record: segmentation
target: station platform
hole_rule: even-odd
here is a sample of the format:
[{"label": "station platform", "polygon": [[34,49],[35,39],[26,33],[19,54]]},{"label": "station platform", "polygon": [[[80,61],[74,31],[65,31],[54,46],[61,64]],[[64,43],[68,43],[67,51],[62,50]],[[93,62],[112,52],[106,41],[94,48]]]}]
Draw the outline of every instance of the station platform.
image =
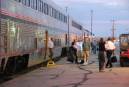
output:
[{"label": "station platform", "polygon": [[65,60],[68,58],[61,58],[61,60],[57,62],[55,66],[47,68],[48,67],[42,67],[26,74],[19,76],[18,77],[4,83],[0,84],[0,87],[128,87],[129,85],[129,68],[127,67],[120,67],[118,63],[113,64],[113,68],[111,68],[105,69],[105,72],[99,72],[98,67],[98,62],[97,55],[91,55],[90,57],[89,64],[85,66],[84,66],[80,64],[75,64],[69,63]]}]

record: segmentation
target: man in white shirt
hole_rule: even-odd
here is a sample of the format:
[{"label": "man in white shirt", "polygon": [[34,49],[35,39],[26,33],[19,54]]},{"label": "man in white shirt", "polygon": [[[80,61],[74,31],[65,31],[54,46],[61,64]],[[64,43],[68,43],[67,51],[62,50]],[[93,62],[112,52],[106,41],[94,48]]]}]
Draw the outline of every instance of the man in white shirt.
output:
[{"label": "man in white shirt", "polygon": [[53,56],[53,51],[54,45],[53,40],[54,39],[50,38],[48,40],[48,45],[49,53],[49,57],[52,58]]},{"label": "man in white shirt", "polygon": [[83,43],[80,39],[77,43],[76,41],[77,53],[78,59],[78,63],[80,63],[82,59],[81,60],[82,56],[82,45]]},{"label": "man in white shirt", "polygon": [[107,56],[107,61],[108,59],[106,66],[107,69],[108,67],[111,68],[112,66],[111,57],[115,49],[115,46],[111,39],[112,38],[108,38],[108,39],[105,45],[106,52]]}]

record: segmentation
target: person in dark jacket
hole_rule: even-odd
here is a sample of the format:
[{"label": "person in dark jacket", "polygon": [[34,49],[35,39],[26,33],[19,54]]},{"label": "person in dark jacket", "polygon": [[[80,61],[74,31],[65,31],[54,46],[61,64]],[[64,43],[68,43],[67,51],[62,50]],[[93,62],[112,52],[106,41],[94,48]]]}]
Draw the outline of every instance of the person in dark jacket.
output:
[{"label": "person in dark jacket", "polygon": [[68,52],[69,55],[67,60],[73,63],[76,62],[74,63],[78,63],[77,60],[77,50],[75,46],[76,42],[72,42],[71,47],[69,49],[69,54]]},{"label": "person in dark jacket", "polygon": [[104,67],[105,63],[105,43],[103,39],[104,38],[100,38],[99,45],[99,51],[98,55],[99,63],[99,72],[104,72],[104,69],[105,65]]}]

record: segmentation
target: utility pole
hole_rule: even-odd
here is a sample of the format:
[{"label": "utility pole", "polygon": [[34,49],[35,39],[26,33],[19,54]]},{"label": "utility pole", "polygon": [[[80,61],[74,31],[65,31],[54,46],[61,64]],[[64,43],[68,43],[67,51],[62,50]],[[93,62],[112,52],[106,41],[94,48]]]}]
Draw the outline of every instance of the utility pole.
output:
[{"label": "utility pole", "polygon": [[112,20],[112,37],[114,41],[115,38],[115,20]]},{"label": "utility pole", "polygon": [[93,29],[93,10],[91,10],[91,37],[92,39]]},{"label": "utility pole", "polygon": [[67,41],[68,48],[70,46],[70,42],[68,41],[70,41],[70,37],[69,32],[70,34],[69,29],[69,18],[68,7],[66,7],[66,13],[68,14],[67,17],[68,30],[68,34],[66,35],[68,35],[67,39],[68,43]]}]

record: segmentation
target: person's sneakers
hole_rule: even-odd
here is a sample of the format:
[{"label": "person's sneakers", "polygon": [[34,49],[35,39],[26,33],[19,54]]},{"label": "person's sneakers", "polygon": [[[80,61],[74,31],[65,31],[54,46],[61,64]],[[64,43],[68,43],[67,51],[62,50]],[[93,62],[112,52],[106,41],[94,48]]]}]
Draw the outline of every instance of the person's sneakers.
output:
[{"label": "person's sneakers", "polygon": [[112,68],[112,66],[107,66],[104,68]]},{"label": "person's sneakers", "polygon": [[99,70],[99,72],[106,72],[103,70]]},{"label": "person's sneakers", "polygon": [[84,61],[83,65],[87,65],[89,63],[85,62]]},{"label": "person's sneakers", "polygon": [[78,60],[78,63],[81,63],[82,60]]},{"label": "person's sneakers", "polygon": [[86,61],[87,63],[88,65],[88,60]]},{"label": "person's sneakers", "polygon": [[109,66],[109,68],[112,68],[112,66]]}]

